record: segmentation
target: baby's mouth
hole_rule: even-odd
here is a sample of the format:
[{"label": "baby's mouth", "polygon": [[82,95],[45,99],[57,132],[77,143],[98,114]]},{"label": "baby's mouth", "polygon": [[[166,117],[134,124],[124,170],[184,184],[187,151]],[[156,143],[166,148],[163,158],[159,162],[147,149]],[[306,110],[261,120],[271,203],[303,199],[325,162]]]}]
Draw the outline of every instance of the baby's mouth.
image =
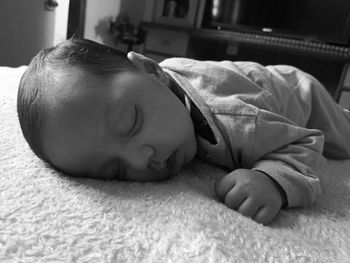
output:
[{"label": "baby's mouth", "polygon": [[159,172],[163,172],[168,169],[169,164],[170,160],[172,157],[172,155],[170,155],[167,159],[161,162],[155,161],[152,162],[150,166],[151,166],[152,169]]},{"label": "baby's mouth", "polygon": [[173,176],[177,175],[180,171],[183,164],[184,159],[182,154],[180,150],[175,150],[166,160],[160,163],[161,162],[155,162],[151,165],[152,169],[156,171],[161,174],[165,175],[167,177]]},{"label": "baby's mouth", "polygon": [[170,175],[176,175],[180,172],[183,162],[183,156],[181,152],[182,151],[176,150],[171,155],[167,160],[167,165],[168,171]]},{"label": "baby's mouth", "polygon": [[173,152],[168,158],[165,163],[166,163],[166,167],[169,169],[170,166],[171,168],[172,161],[173,163],[174,155],[175,152]]}]

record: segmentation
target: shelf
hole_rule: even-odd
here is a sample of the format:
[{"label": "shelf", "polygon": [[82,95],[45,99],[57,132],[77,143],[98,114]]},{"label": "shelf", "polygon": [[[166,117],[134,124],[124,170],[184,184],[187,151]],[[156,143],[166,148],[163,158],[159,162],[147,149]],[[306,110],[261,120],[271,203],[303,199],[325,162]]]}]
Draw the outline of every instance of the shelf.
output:
[{"label": "shelf", "polygon": [[[263,65],[280,64],[286,64],[295,66],[316,77],[327,89],[330,94],[338,101],[344,91],[349,93],[350,85],[350,46],[335,45],[295,38],[288,36],[273,36],[263,32],[247,32],[216,29],[194,28],[165,25],[153,23],[145,22],[140,25],[150,31],[154,30],[159,31],[168,31],[171,36],[176,33],[181,33],[188,36],[187,49],[184,54],[189,57],[202,60],[222,60],[226,59],[255,61]],[[226,52],[231,45],[234,49],[233,53]],[[158,53],[167,50],[164,48],[158,48]],[[148,47],[154,54],[158,54],[152,49],[158,47]],[[167,53],[168,57],[173,55]]]},{"label": "shelf", "polygon": [[342,62],[350,61],[350,47],[316,42],[291,38],[292,37],[283,37],[271,36],[263,34],[252,33],[233,31],[215,29],[193,28],[188,28],[175,26],[171,26],[145,22],[141,23],[144,28],[165,29],[169,30],[187,32],[191,38],[196,38],[215,41],[215,42],[219,42],[244,44],[258,47],[262,49],[276,49],[291,53],[301,54],[307,56],[332,60],[336,60]]},{"label": "shelf", "polygon": [[201,38],[209,40],[222,41],[230,43],[239,43],[257,46],[261,48],[271,48],[289,51],[290,52],[295,52],[310,56],[317,57],[321,56],[325,58],[343,61],[350,61],[350,48],[345,46],[332,45],[328,44],[295,39],[284,37],[266,36],[268,35],[258,34],[246,33],[222,30],[204,29],[196,29],[191,31],[191,36],[197,38]]}]

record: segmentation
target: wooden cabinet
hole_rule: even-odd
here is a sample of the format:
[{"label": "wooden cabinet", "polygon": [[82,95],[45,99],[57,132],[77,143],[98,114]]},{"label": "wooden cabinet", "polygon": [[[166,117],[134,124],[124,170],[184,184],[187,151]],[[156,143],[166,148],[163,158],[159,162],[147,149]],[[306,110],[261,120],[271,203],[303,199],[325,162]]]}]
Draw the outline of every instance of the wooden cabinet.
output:
[{"label": "wooden cabinet", "polygon": [[165,29],[158,29],[152,28],[148,29],[145,43],[144,52],[145,55],[159,62],[166,58],[171,57],[186,57],[188,49],[189,34],[185,31],[181,30]]}]

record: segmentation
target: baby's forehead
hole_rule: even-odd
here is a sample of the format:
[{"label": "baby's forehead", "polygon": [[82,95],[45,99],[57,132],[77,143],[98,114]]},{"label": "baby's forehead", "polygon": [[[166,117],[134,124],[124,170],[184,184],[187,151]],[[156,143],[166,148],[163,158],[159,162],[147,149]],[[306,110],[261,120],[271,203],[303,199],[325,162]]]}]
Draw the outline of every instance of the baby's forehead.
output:
[{"label": "baby's forehead", "polygon": [[[126,96],[136,96],[141,93],[142,89],[130,87],[136,84],[131,80],[141,78],[141,84],[143,82],[142,75],[134,72],[125,71],[117,73],[105,74],[97,74],[89,73],[88,71],[77,68],[73,68],[56,74],[54,80],[54,88],[49,92],[48,96],[50,99],[49,103],[59,104],[63,104],[80,101],[92,101],[96,98],[103,98],[107,100],[117,94],[119,98],[124,97],[124,94],[129,94]],[[139,86],[140,81],[137,81],[137,82]]]},{"label": "baby's forehead", "polygon": [[47,85],[47,96],[51,99],[58,100],[62,99],[66,100],[68,99],[75,98],[75,96],[81,96],[87,93],[95,92],[96,94],[105,92],[104,89],[99,88],[103,82],[103,79],[97,76],[87,73],[75,68],[71,68],[70,70],[58,72],[54,73],[52,78],[49,78]]}]

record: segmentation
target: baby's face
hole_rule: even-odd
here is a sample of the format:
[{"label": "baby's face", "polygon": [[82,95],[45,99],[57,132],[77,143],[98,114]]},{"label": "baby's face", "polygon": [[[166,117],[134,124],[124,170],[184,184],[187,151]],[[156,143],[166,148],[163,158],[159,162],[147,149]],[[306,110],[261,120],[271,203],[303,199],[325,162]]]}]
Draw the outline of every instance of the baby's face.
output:
[{"label": "baby's face", "polygon": [[179,173],[182,166],[192,160],[196,151],[196,141],[192,122],[186,109],[180,101],[170,90],[167,86],[158,79],[146,74],[135,72],[125,72],[111,77],[70,77],[61,83],[63,88],[59,98],[52,99],[52,106],[49,110],[46,129],[44,139],[49,158],[56,167],[68,173],[101,179],[115,179],[137,181],[154,181],[166,179]]}]

